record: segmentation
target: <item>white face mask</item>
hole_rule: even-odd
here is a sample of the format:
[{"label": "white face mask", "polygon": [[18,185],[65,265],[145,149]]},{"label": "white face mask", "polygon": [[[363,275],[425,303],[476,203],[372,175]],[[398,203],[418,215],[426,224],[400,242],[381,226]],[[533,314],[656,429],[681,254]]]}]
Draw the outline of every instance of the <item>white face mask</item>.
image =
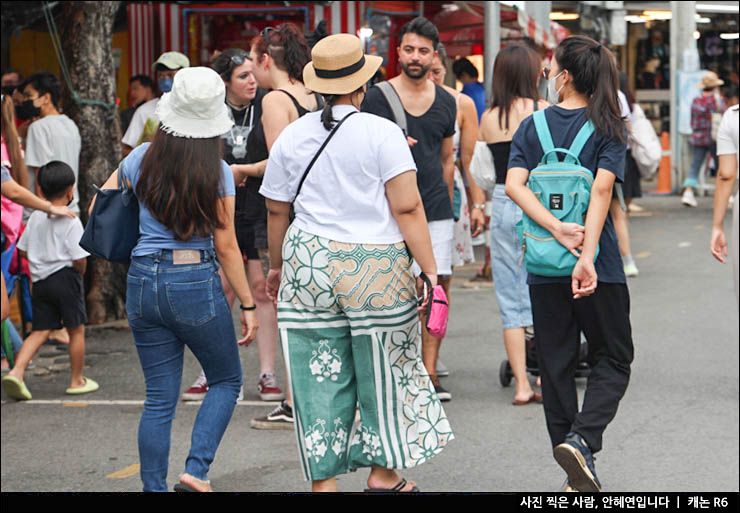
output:
[{"label": "white face mask", "polygon": [[559,103],[559,92],[563,89],[564,85],[557,89],[556,82],[557,78],[564,72],[562,70],[559,74],[554,77],[548,79],[548,89],[547,87],[548,101],[554,104]]}]

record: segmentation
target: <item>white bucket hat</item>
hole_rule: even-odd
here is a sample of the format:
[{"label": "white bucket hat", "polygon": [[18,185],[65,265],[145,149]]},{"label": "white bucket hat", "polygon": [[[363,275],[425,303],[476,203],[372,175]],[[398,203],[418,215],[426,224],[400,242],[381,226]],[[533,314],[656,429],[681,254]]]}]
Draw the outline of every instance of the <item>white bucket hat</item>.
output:
[{"label": "white bucket hat", "polygon": [[156,114],[164,131],[178,137],[197,138],[209,138],[219,136],[229,131],[234,124],[228,112],[225,102],[225,85],[220,76],[211,68],[201,67],[192,67],[179,70],[174,77],[172,90],[161,97],[156,108]]}]

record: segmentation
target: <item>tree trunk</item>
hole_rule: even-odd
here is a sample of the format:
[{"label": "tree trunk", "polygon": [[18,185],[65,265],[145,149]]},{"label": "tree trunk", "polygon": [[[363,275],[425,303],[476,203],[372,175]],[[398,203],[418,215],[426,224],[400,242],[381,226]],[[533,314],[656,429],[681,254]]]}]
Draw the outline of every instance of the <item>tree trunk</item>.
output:
[{"label": "tree trunk", "polygon": [[[82,142],[79,166],[79,191],[82,222],[87,222],[87,209],[94,195],[93,184],[102,185],[116,168],[121,158],[121,131],[116,109],[73,102],[70,89],[76,90],[81,99],[116,104],[116,76],[112,51],[112,33],[115,16],[121,2],[115,1],[108,2],[70,1],[61,3],[60,32],[61,43],[68,68],[71,84],[67,84],[64,94],[64,112],[77,124]],[[125,314],[125,285],[126,267],[89,256],[86,280],[88,323],[99,324],[111,319],[122,318]]]}]

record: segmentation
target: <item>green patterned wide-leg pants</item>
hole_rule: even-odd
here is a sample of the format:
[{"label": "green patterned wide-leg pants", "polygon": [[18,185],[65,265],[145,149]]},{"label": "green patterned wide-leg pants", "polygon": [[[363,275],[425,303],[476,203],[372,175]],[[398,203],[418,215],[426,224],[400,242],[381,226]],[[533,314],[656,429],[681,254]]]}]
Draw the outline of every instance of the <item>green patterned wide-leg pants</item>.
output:
[{"label": "green patterned wide-leg pants", "polygon": [[410,271],[410,259],[404,244],[370,245],[339,243],[309,234],[291,225],[284,241],[282,277],[278,306],[278,323],[293,396],[297,440],[304,476],[309,480],[322,480],[362,467],[377,466],[392,469],[409,468],[421,464],[440,452],[454,437],[443,409],[421,360],[419,323],[416,309],[415,282]]}]

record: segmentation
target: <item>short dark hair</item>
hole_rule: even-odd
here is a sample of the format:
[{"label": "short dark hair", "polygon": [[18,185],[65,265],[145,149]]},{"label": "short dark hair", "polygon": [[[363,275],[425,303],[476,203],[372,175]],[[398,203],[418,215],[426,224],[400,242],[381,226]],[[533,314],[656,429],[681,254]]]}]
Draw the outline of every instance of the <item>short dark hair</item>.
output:
[{"label": "short dark hair", "polygon": [[138,81],[142,87],[146,87],[151,89],[153,92],[155,89],[155,85],[153,79],[147,75],[141,74],[132,76],[129,80],[129,84],[133,83],[134,81]]},{"label": "short dark hair", "polygon": [[49,92],[52,103],[58,109],[61,93],[61,84],[56,75],[48,71],[42,71],[32,75],[24,82],[23,86],[24,90],[26,86],[31,85],[39,94],[40,97]]},{"label": "short dark hair", "polygon": [[434,50],[436,51],[439,43],[439,33],[437,28],[432,22],[425,18],[420,16],[405,24],[401,29],[399,39],[400,42],[406,33],[412,33],[428,39],[432,41]]},{"label": "short dark hair", "polygon": [[465,73],[471,77],[477,79],[479,75],[477,68],[467,58],[463,57],[454,61],[452,68],[453,72],[458,79]]},{"label": "short dark hair", "polygon": [[19,84],[23,82],[24,80],[22,73],[16,69],[11,67],[7,67],[9,68],[3,69],[1,74],[0,76],[3,76],[11,74],[18,74]]},{"label": "short dark hair", "polygon": [[60,161],[52,161],[39,168],[37,178],[38,183],[45,197],[49,200],[53,200],[62,197],[75,182],[75,176],[71,167],[65,163]]},{"label": "short dark hair", "polygon": [[239,48],[229,48],[220,53],[213,61],[210,66],[226,81],[230,82],[234,70],[238,67],[232,58],[236,57],[241,57],[245,60],[251,60],[249,54],[246,50]]}]

